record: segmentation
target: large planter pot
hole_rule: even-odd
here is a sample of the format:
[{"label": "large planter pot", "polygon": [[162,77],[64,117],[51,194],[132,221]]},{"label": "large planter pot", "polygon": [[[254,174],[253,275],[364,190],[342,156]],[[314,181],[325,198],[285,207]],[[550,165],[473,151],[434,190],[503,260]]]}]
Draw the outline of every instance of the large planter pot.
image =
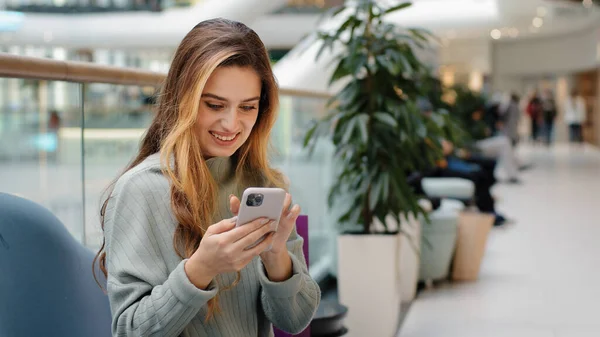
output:
[{"label": "large planter pot", "polygon": [[495,218],[493,215],[480,213],[473,211],[464,211],[459,214],[457,245],[453,264],[452,279],[458,281],[472,281],[477,280],[481,264],[485,251],[488,235],[493,225]]},{"label": "large planter pot", "polygon": [[399,255],[400,263],[400,276],[401,294],[402,302],[410,302],[415,298],[417,290],[417,286],[419,279],[420,256],[421,236],[421,222],[412,215],[406,217],[401,217],[402,232],[400,235],[400,251]]},{"label": "large planter pot", "polygon": [[422,228],[421,256],[420,265],[420,275],[419,279],[423,281],[434,281],[448,278],[450,267],[456,244],[459,213],[465,206],[457,201],[443,199],[440,208],[429,214],[430,223],[423,223]]},{"label": "large planter pot", "polygon": [[342,235],[338,237],[338,289],[340,303],[348,307],[348,314],[345,322],[348,328],[348,336],[361,337],[367,336],[390,337],[395,336],[397,332],[401,307],[401,299],[399,279],[399,255],[400,235],[370,234],[368,235]]}]

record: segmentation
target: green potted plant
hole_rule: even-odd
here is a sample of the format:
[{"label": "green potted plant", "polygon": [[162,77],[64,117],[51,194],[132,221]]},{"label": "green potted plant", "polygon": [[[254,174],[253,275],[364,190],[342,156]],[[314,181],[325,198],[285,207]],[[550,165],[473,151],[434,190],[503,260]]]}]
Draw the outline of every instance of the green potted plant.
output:
[{"label": "green potted plant", "polygon": [[[418,79],[428,70],[416,55],[415,48],[424,47],[429,41],[427,33],[418,29],[404,29],[383,20],[385,15],[409,7],[409,2],[386,7],[373,0],[362,0],[348,3],[330,10],[330,18],[340,19],[341,24],[335,29],[318,33],[321,50],[340,51],[336,56],[330,84],[340,88],[330,102],[330,112],[306,133],[305,146],[311,146],[321,137],[330,137],[335,149],[335,159],[338,167],[329,196],[330,207],[339,212],[340,235],[338,239],[338,288],[341,302],[349,307],[348,326],[356,335],[391,336],[396,333],[400,307],[398,260],[402,216],[423,214],[418,197],[407,180],[410,173],[429,167],[442,156],[439,138],[442,134],[444,119],[436,115],[427,118],[417,108],[416,99],[421,93]],[[372,288],[373,280],[377,280],[377,286]]]},{"label": "green potted plant", "polygon": [[449,91],[453,101],[449,108],[452,112],[453,115],[466,131],[469,137],[467,141],[471,142],[489,137],[491,133],[485,120],[486,117],[484,111],[486,104],[486,98],[480,93],[474,91],[463,85],[454,85]]}]

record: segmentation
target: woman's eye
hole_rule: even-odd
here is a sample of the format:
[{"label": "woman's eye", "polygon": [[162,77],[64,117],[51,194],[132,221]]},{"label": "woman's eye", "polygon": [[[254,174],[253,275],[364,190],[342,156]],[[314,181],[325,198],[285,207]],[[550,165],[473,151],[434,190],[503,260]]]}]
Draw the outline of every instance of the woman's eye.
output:
[{"label": "woman's eye", "polygon": [[256,107],[254,106],[243,106],[240,108],[244,111],[249,112],[256,109]]},{"label": "woman's eye", "polygon": [[223,109],[223,105],[219,105],[213,104],[206,102],[205,103],[206,105],[209,109],[217,111]]}]

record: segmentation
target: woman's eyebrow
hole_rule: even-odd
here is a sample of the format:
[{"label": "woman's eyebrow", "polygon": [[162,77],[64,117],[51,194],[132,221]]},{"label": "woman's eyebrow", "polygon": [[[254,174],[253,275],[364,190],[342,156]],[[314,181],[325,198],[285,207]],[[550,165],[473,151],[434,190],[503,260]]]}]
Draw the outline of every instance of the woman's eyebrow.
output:
[{"label": "woman's eyebrow", "polygon": [[257,97],[253,97],[248,99],[243,100],[242,102],[249,102],[253,101],[260,100],[260,96],[255,96]]},{"label": "woman's eyebrow", "polygon": [[[209,93],[202,94],[202,97],[207,97],[222,101],[226,102],[230,101],[229,100],[223,97],[210,93]],[[257,97],[254,97],[242,100],[243,103],[259,100],[260,100],[260,96],[255,96]]]},{"label": "woman's eyebrow", "polygon": [[206,94],[202,94],[202,97],[207,97],[222,101],[227,102],[229,101],[225,98],[214,94],[208,93],[204,93]]}]

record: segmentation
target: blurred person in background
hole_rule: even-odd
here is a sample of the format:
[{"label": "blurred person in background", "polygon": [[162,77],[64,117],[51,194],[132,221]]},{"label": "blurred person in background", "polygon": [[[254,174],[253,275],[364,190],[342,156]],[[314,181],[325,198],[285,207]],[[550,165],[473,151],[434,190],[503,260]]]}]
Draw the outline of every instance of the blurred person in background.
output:
[{"label": "blurred person in background", "polygon": [[[500,163],[504,170],[507,178],[507,183],[516,184],[522,183],[518,177],[519,164],[510,139],[505,135],[500,134],[492,135],[491,129],[494,127],[489,123],[498,124],[495,116],[485,118],[486,108],[481,107],[472,114],[473,120],[486,121],[478,128],[472,130],[482,129],[481,134],[477,135],[472,134],[473,138],[478,140],[474,143],[474,147],[484,155],[488,157],[497,159]],[[494,110],[487,109],[487,113],[495,113]],[[496,109],[500,106],[497,104]]]},{"label": "blurred person in background", "polygon": [[50,132],[57,133],[59,129],[61,124],[61,120],[59,115],[57,111],[53,109],[50,113],[48,124],[48,128]]},{"label": "blurred person in background", "polygon": [[435,169],[428,173],[429,177],[461,178],[468,180],[474,183],[475,187],[475,194],[474,198],[475,204],[480,212],[494,215],[495,219],[494,226],[500,226],[505,224],[507,220],[505,216],[496,212],[495,201],[491,193],[491,189],[496,182],[494,172],[496,164],[496,160],[479,156],[473,156],[468,159],[462,159],[455,155],[455,151],[454,144],[447,140],[443,139],[441,140],[443,152],[445,159],[437,162]]},{"label": "blurred person in background", "polygon": [[540,135],[540,126],[542,122],[542,117],[543,113],[542,108],[541,101],[537,90],[533,92],[533,93],[527,105],[526,110],[527,113],[530,118],[531,124],[531,140],[534,144],[537,143],[538,139]]},{"label": "blurred person in background", "polygon": [[581,95],[579,94],[577,90],[573,90],[570,94],[566,99],[564,105],[564,116],[566,124],[569,126],[569,139],[571,143],[582,144],[583,142],[582,126],[585,121],[586,115],[586,110],[585,101]]},{"label": "blurred person in background", "polygon": [[511,141],[513,147],[517,147],[516,146],[519,140],[518,128],[520,119],[521,117],[520,98],[516,93],[512,93],[508,103],[504,110],[503,117],[503,129],[504,133]]},{"label": "blurred person in background", "polygon": [[556,103],[553,92],[549,89],[546,89],[543,94],[541,99],[542,117],[543,133],[545,142],[548,147],[552,144],[555,120],[557,113]]},{"label": "blurred person in background", "polygon": [[46,141],[42,142],[45,146],[46,154],[49,161],[55,162],[58,160],[59,154],[59,147],[60,143],[59,138],[59,134],[60,128],[62,123],[61,118],[57,110],[51,110],[49,114],[48,122],[47,127],[48,131]]}]

